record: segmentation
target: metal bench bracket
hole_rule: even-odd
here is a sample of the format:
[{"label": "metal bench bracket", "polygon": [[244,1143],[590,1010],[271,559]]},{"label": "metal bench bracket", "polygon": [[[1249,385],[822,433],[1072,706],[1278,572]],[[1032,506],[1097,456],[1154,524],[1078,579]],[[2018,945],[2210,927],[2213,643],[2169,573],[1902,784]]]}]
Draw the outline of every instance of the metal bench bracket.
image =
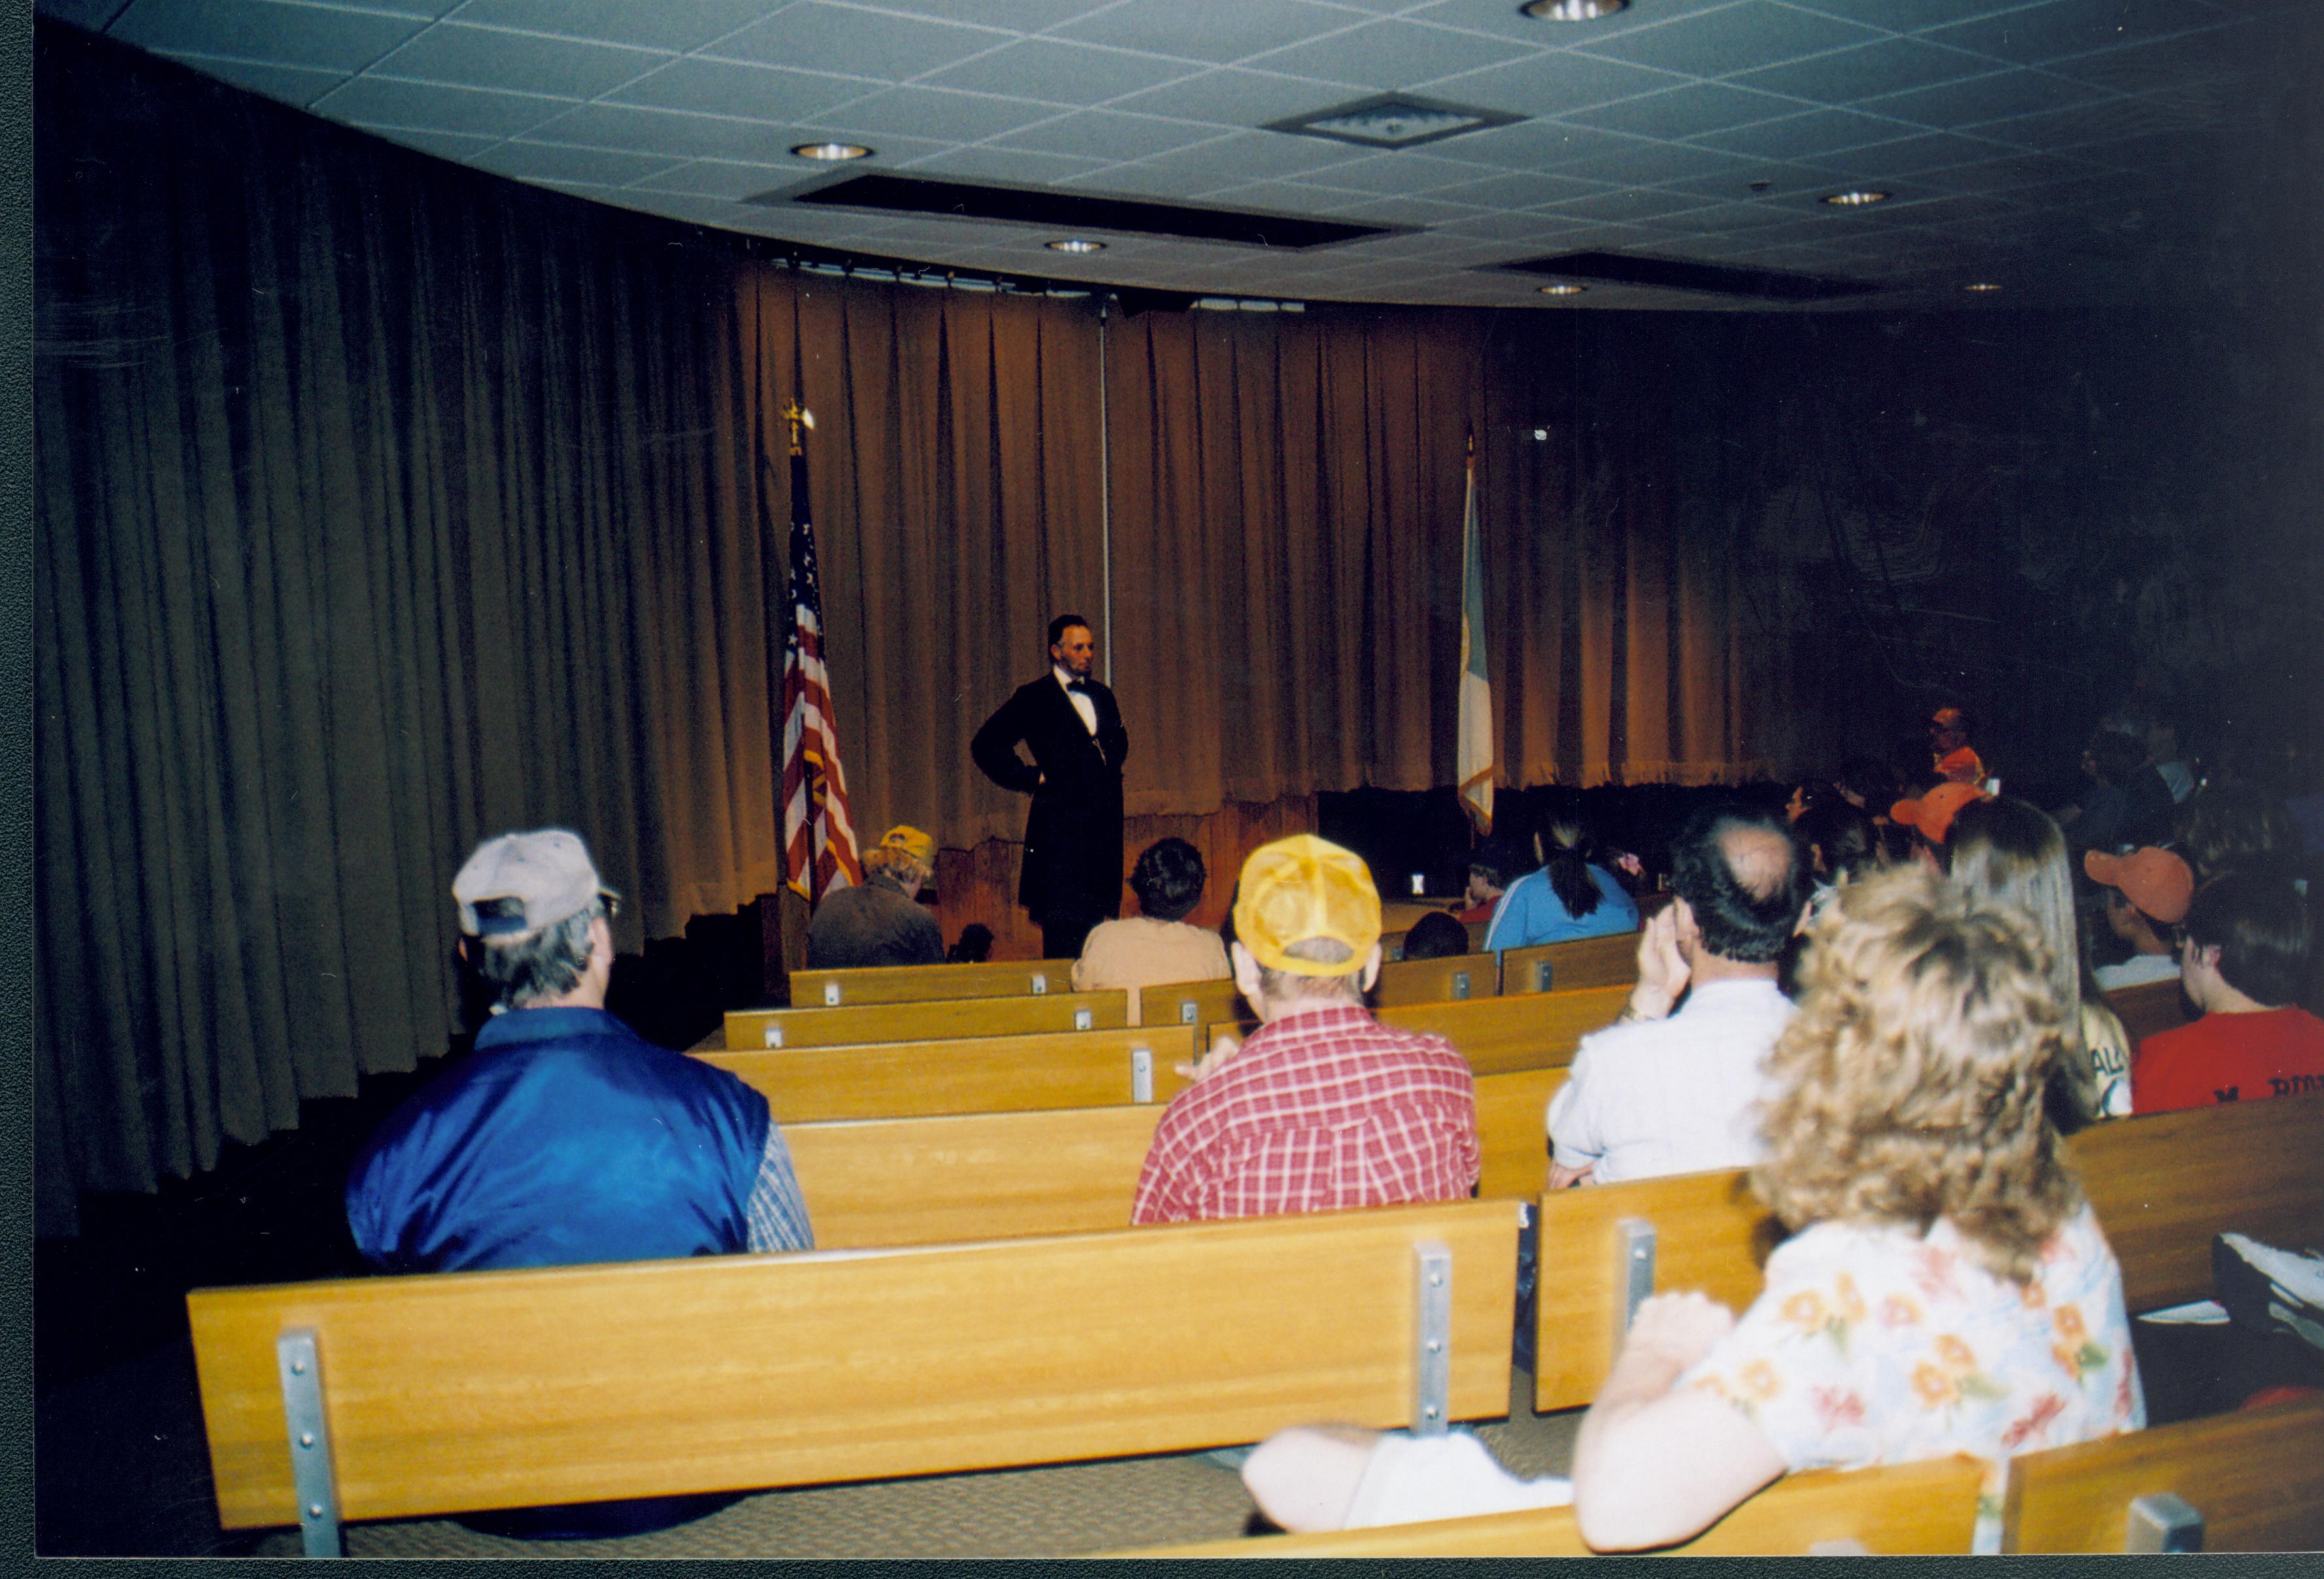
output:
[{"label": "metal bench bracket", "polygon": [[1456,972],[1452,977],[1452,995],[1453,1000],[1458,1001],[1468,1000],[1471,995],[1471,977],[1468,972]]},{"label": "metal bench bracket", "polygon": [[1655,1278],[1656,1233],[1653,1223],[1642,1218],[1622,1218],[1616,1224],[1618,1263],[1617,1273],[1625,1292],[1618,1311],[1616,1344],[1618,1350],[1641,1303],[1653,1294]]},{"label": "metal bench bracket", "polygon": [[2128,1511],[2125,1551],[2132,1553],[2154,1554],[2187,1554],[2202,1552],[2204,1544],[2204,1520],[2200,1511],[2173,1492],[2144,1494],[2133,1500]]},{"label": "metal bench bracket", "polygon": [[1554,973],[1552,963],[1545,959],[1535,961],[1535,992],[1545,993],[1551,990]]},{"label": "metal bench bracket", "polygon": [[763,1046],[770,1048],[780,1048],[783,1045],[783,1038],[781,1027],[775,1023],[769,1023],[764,1027],[762,1039]]},{"label": "metal bench bracket", "polygon": [[825,1006],[838,1006],[842,1001],[842,990],[839,983],[834,981],[825,983],[823,993],[824,1002]]},{"label": "metal bench bracket", "polygon": [[317,1334],[313,1328],[304,1327],[284,1331],[277,1339],[278,1365],[305,1556],[335,1557],[343,1556],[335,1477],[324,1410]]},{"label": "metal bench bracket", "polygon": [[1046,995],[1048,989],[1046,973],[1036,973],[1032,974],[1030,979],[1031,984],[1030,988],[1032,995]]},{"label": "metal bench bracket", "polygon": [[1154,1064],[1152,1050],[1144,1047],[1134,1047],[1131,1051],[1132,1103],[1149,1103],[1155,1100]]},{"label": "metal bench bracket", "polygon": [[1416,1386],[1411,1430],[1415,1436],[1442,1436],[1448,1430],[1452,1297],[1451,1294],[1452,1258],[1448,1245],[1435,1240],[1415,1245],[1416,1299],[1415,1374]]},{"label": "metal bench bracket", "polygon": [[1179,1004],[1178,1023],[1191,1025],[1197,1022],[1198,1003],[1193,1000],[1185,1000]]},{"label": "metal bench bracket", "polygon": [[1092,1011],[1086,1006],[1074,1010],[1074,1022],[1075,1030],[1085,1030],[1093,1029],[1093,1020]]}]

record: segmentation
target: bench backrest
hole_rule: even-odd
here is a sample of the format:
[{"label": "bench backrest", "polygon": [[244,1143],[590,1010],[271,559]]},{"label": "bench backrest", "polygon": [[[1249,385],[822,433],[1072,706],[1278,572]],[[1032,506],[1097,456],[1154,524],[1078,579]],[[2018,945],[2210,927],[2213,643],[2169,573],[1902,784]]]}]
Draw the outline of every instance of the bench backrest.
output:
[{"label": "bench backrest", "polygon": [[[220,1520],[226,1529],[300,1522],[289,1424],[308,1384],[318,1387],[317,1463],[331,1465],[337,1519],[371,1519],[616,1498],[833,1482],[1187,1449],[1255,1440],[1285,1425],[1331,1417],[1386,1427],[1408,1424],[1424,1398],[1452,1419],[1496,1416],[1507,1408],[1518,1205],[1504,1200],[1204,1223],[916,1250],[809,1252],[198,1290],[188,1301]],[[316,1361],[291,1377],[281,1341],[310,1334]]]},{"label": "bench backrest", "polygon": [[766,1096],[778,1122],[1082,1107],[1104,1104],[1166,1102],[1186,1084],[1175,1067],[1195,1058],[1195,1032],[1186,1026],[1157,1028],[755,1051],[706,1052],[696,1057],[730,1070]]},{"label": "bench backrest", "polygon": [[[2278,1245],[2324,1244],[2324,1094],[2235,1104],[2101,1123],[2069,1138],[2068,1150],[2121,1268],[2127,1308],[2135,1314],[2211,1295],[2210,1247],[2213,1235],[2231,1229]],[[1601,1383],[1630,1309],[1641,1223],[1652,1231],[1651,1277],[1637,1292],[1697,1288],[1741,1310],[1762,1287],[1761,1265],[1781,1230],[1745,1186],[1739,1169],[1554,1192],[1541,1199],[1536,1408],[1546,1410],[1587,1403]]]},{"label": "bench backrest", "polygon": [[1400,1006],[1379,1011],[1377,1017],[1382,1023],[1444,1036],[1479,1074],[1570,1065],[1582,1036],[1614,1022],[1627,1002],[1629,988],[1618,986],[1521,997]]},{"label": "bench backrest", "polygon": [[2110,990],[2102,997],[2122,1022],[2133,1049],[2148,1036],[2186,1024],[2190,1018],[2181,982],[2177,976]]},{"label": "bench backrest", "polygon": [[1127,993],[1116,991],[860,1005],[729,1011],[725,1016],[724,1047],[738,1050],[1017,1035],[1078,1030],[1120,1029],[1128,1024]]},{"label": "bench backrest", "polygon": [[2310,1398],[2256,1409],[2190,1420],[2018,1457],[2010,1464],[2004,1509],[2003,1551],[2009,1553],[2090,1553],[2169,1549],[2155,1540],[2163,1509],[2135,1506],[2141,1499],[2175,1497],[2201,1517],[2201,1551],[2282,1552],[2324,1549],[2324,1398]]},{"label": "bench backrest", "polygon": [[1635,931],[1499,951],[1501,991],[1505,996],[1584,987],[1636,985],[1639,933]]},{"label": "bench backrest", "polygon": [[1137,1020],[1146,1026],[1181,1024],[1199,1028],[1249,1020],[1250,1012],[1231,979],[1168,983],[1133,990],[1132,995],[1138,1003]]},{"label": "bench backrest", "polygon": [[[785,1134],[819,1246],[861,1248],[1105,1230],[1127,1225],[1139,1175],[1162,1109],[1152,1104],[842,1121],[787,1125]],[[1548,1100],[1567,1072],[1553,1069],[1489,1075],[1476,1081],[1484,1196],[1529,1200],[1543,1187],[1545,1156],[1542,1119]]]},{"label": "bench backrest", "polygon": [[[1948,1458],[1849,1471],[1819,1471],[1784,1477],[1742,1503],[1706,1532],[1665,1552],[1687,1556],[1797,1556],[1822,1547],[1874,1555],[1960,1554],[1969,1551],[1983,1466],[1976,1458]],[[1208,1557],[1587,1556],[1593,1554],[1582,1540],[1570,1507],[1297,1536],[1274,1536],[1117,1553],[1122,1556],[1182,1558]]]},{"label": "bench backrest", "polygon": [[801,1008],[1060,993],[1072,991],[1072,959],[1042,959],[793,971],[789,976],[792,1006]]},{"label": "bench backrest", "polygon": [[1377,1005],[1387,1006],[1489,998],[1498,995],[1499,969],[1492,955],[1467,955],[1436,959],[1404,960],[1384,963],[1370,996]]}]

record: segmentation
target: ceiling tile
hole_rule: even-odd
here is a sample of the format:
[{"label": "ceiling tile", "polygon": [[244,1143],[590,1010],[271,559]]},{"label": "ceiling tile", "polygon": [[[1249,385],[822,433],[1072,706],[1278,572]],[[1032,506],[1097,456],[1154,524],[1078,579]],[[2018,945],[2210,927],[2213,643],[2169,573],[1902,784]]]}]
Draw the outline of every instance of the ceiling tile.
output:
[{"label": "ceiling tile", "polygon": [[1924,35],[1932,41],[2021,64],[2032,64],[2224,23],[2227,20],[2216,13],[2190,6],[2181,0],[2045,0],[2021,9],[1934,29]]},{"label": "ceiling tile", "polygon": [[876,8],[1025,33],[1042,31],[1082,15],[1105,8],[1112,0],[876,0]]},{"label": "ceiling tile", "polygon": [[531,140],[686,157],[735,160],[746,162],[785,162],[788,148],[802,140],[792,127],[772,124],[631,106],[599,103],[571,107],[564,114],[530,129]]},{"label": "ceiling tile", "polygon": [[407,128],[377,127],[370,130],[383,140],[447,160],[465,163],[482,152],[496,145],[499,140],[492,137]]},{"label": "ceiling tile", "polygon": [[1429,95],[1483,107],[1536,116],[1559,115],[1637,95],[1684,85],[1685,77],[1565,51],[1431,81]]},{"label": "ceiling tile", "polygon": [[1701,142],[1726,152],[1764,159],[1784,160],[1809,159],[1836,150],[1895,140],[1913,130],[1907,124],[1832,107],[1703,137]]},{"label": "ceiling tile", "polygon": [[2100,89],[2051,74],[2027,69],[2013,69],[1988,75],[1864,101],[1858,108],[1940,130],[1950,130],[2084,102],[2099,95]]},{"label": "ceiling tile", "polygon": [[1015,133],[1004,139],[1008,146],[1114,160],[1133,160],[1217,138],[1220,134],[1213,126],[1106,110],[1084,110]]},{"label": "ceiling tile", "polygon": [[1347,90],[1342,86],[1232,68],[1214,68],[1152,89],[1130,95],[1108,107],[1251,129],[1277,121],[1329,107],[1344,101]]},{"label": "ceiling tile", "polygon": [[333,118],[368,127],[398,126],[500,137],[512,136],[532,130],[571,108],[571,101],[534,95],[358,76],[318,101],[313,109]]},{"label": "ceiling tile", "polygon": [[479,88],[500,88],[512,82],[524,82],[528,89],[564,97],[590,98],[604,93],[668,60],[663,52],[447,22],[432,25],[370,69],[379,77]]},{"label": "ceiling tile", "polygon": [[1884,94],[1904,91],[1991,71],[1993,64],[1984,57],[1907,38],[1889,38],[1857,47],[1743,73],[1729,80],[1767,92],[1830,104],[1847,104]]},{"label": "ceiling tile", "polygon": [[804,171],[797,161],[781,165],[716,160],[690,160],[674,166],[660,174],[638,180],[632,189],[714,198],[733,201],[827,178],[826,171]]},{"label": "ceiling tile", "polygon": [[[516,29],[660,50],[687,51],[699,47],[767,15],[786,0],[656,0],[650,5],[634,0],[467,0],[458,8],[460,23]],[[460,0],[445,0],[444,9],[449,9]]]},{"label": "ceiling tile", "polygon": [[1787,5],[1902,33],[1954,23],[1977,15],[2017,8],[2028,0],[1784,0]]},{"label": "ceiling tile", "polygon": [[[1553,121],[1536,120],[1494,128],[1450,141],[1443,155],[1481,166],[1565,172],[1562,166],[1614,156],[1628,149],[1664,146],[1622,134]],[[1619,175],[1600,178],[1603,184],[1615,184],[1629,179]]]},{"label": "ceiling tile", "polygon": [[[1632,147],[1560,167],[1559,172],[1584,179],[1599,179],[1612,184],[1655,184],[1718,176],[1748,170],[1750,162],[1716,150],[1691,145],[1640,142]],[[1747,174],[1735,177],[1739,180],[1748,179]]]},{"label": "ceiling tile", "polygon": [[1547,211],[1554,216],[1580,220],[1610,220],[1631,221],[1653,218],[1685,209],[1699,209],[1711,205],[1710,200],[1692,194],[1654,189],[1625,189],[1559,202]]},{"label": "ceiling tile", "polygon": [[2061,180],[2088,180],[2106,174],[2100,170],[2078,159],[2029,152],[1950,167],[1930,172],[1922,179],[1929,187],[1953,191],[1998,191]]},{"label": "ceiling tile", "polygon": [[1127,0],[1123,3],[1055,29],[1056,36],[1217,63],[1230,62],[1362,23],[1362,14],[1305,0],[1240,0],[1204,6],[1199,25],[1189,26],[1186,0]]},{"label": "ceiling tile", "polygon": [[1701,82],[1566,114],[1558,118],[1567,122],[1651,137],[1674,139],[1702,134],[1797,114],[1801,106],[1792,99],[1744,90],[1723,83]]},{"label": "ceiling tile", "polygon": [[1182,61],[1045,38],[1019,40],[962,63],[930,74],[926,80],[932,85],[1080,106],[1094,105],[1194,74],[1197,68]]},{"label": "ceiling tile", "polygon": [[964,146],[916,159],[908,166],[911,173],[1019,186],[1048,186],[1099,171],[1124,168],[1096,158],[982,146]]},{"label": "ceiling tile", "polygon": [[1389,153],[1379,153],[1315,170],[1301,178],[1312,184],[1379,195],[1428,193],[1443,197],[1442,189],[1473,183],[1476,176],[1475,167],[1443,159],[1432,159],[1414,150]]},{"label": "ceiling tile", "polygon": [[1010,35],[999,31],[826,4],[824,0],[800,0],[764,20],[727,35],[703,51],[721,57],[891,81],[905,81],[1009,42]]},{"label": "ceiling tile", "polygon": [[1720,77],[1880,38],[1876,31],[1828,15],[1794,9],[1766,0],[1743,0],[1738,5],[1646,28],[1604,41],[1576,45],[1578,50],[1637,64],[1704,77]]},{"label": "ceiling tile", "polygon": [[[1069,178],[1061,184],[1077,191],[1213,206],[1218,189],[1235,183],[1234,176],[1222,172],[1210,184],[1192,182],[1184,171],[1156,169],[1152,161],[1103,162],[1083,175]],[[1063,156],[1019,152],[1017,157],[1028,159],[1050,159]]]},{"label": "ceiling tile", "polygon": [[878,89],[859,79],[691,56],[677,59],[605,96],[607,102],[771,122],[786,122],[816,116],[832,107]]},{"label": "ceiling tile", "polygon": [[1553,213],[1536,211],[1515,213],[1489,213],[1452,221],[1443,227],[1447,232],[1488,240],[1509,242],[1528,242],[1546,240],[1582,227],[1580,221],[1562,217]]},{"label": "ceiling tile", "polygon": [[1978,127],[1978,136],[2028,150],[2063,150],[2084,144],[2112,143],[2135,137],[2163,134],[2203,135],[2215,123],[2215,118],[2166,99],[2111,97],[2061,109],[1987,123]]},{"label": "ceiling tile", "polygon": [[1831,172],[1863,178],[1914,176],[1941,168],[1993,159],[2010,152],[2006,146],[1984,138],[1940,133],[1919,134],[1858,147],[1837,149],[1818,155],[1812,163]]},{"label": "ceiling tile", "polygon": [[[1351,144],[1273,132],[1232,132],[1202,143],[1141,159],[1139,166],[1185,183],[1189,189],[1205,189],[1229,181],[1302,174],[1376,157]],[[1475,171],[1465,166],[1457,166],[1459,179],[1472,179]]]},{"label": "ceiling tile", "polygon": [[[1663,190],[1694,193],[1732,202],[1750,198],[1765,202],[1802,195],[1819,195],[1835,185],[1832,172],[1818,164],[1772,160],[1753,160],[1745,167],[1665,184]],[[1764,189],[1754,192],[1753,188],[1764,182]]]},{"label": "ceiling tile", "polygon": [[667,171],[683,162],[664,155],[636,154],[579,147],[511,141],[499,144],[471,161],[479,167],[515,179],[618,187]]},{"label": "ceiling tile", "polygon": [[189,68],[234,85],[302,108],[348,79],[349,73],[222,59],[171,51],[159,51]]},{"label": "ceiling tile", "polygon": [[126,6],[128,0],[35,0],[33,13],[35,16],[63,22],[92,32],[103,32],[109,22]]},{"label": "ceiling tile", "polygon": [[416,18],[260,0],[137,0],[112,23],[109,35],[146,49],[202,54],[241,60],[349,72],[360,70],[419,32],[425,23]]},{"label": "ceiling tile", "polygon": [[1768,230],[1789,230],[1801,225],[1805,218],[1819,217],[1798,209],[1740,200],[1690,208],[1662,215],[1637,215],[1628,218],[1660,230],[1749,236]]},{"label": "ceiling tile", "polygon": [[1402,90],[1482,69],[1517,63],[1540,52],[1521,44],[1397,19],[1379,19],[1321,39],[1286,47],[1251,59],[1250,64],[1295,76],[1342,82],[1380,90]]},{"label": "ceiling tile", "polygon": [[877,140],[899,135],[945,143],[975,142],[1010,132],[1058,114],[1055,106],[1027,104],[1001,97],[916,86],[903,86],[877,91],[829,111],[825,118]]},{"label": "ceiling tile", "polygon": [[1217,206],[1239,210],[1311,216],[1327,214],[1348,205],[1351,194],[1342,189],[1314,188],[1282,179],[1220,188],[1207,194],[1204,206]]},{"label": "ceiling tile", "polygon": [[1446,189],[1439,194],[1448,199],[1471,203],[1479,207],[1514,209],[1537,208],[1572,199],[1601,193],[1611,189],[1603,184],[1536,171],[1514,171],[1485,177],[1457,187]]}]

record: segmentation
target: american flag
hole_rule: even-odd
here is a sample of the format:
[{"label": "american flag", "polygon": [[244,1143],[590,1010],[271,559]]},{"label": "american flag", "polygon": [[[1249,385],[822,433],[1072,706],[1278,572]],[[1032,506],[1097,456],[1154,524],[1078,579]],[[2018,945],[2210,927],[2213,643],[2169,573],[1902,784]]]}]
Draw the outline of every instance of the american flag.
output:
[{"label": "american flag", "polygon": [[807,464],[794,416],[790,457],[791,522],[788,542],[791,627],[786,642],[783,674],[784,714],[782,784],[786,875],[788,886],[813,902],[830,890],[862,882],[858,849],[853,828],[823,654],[818,565],[809,513]]}]

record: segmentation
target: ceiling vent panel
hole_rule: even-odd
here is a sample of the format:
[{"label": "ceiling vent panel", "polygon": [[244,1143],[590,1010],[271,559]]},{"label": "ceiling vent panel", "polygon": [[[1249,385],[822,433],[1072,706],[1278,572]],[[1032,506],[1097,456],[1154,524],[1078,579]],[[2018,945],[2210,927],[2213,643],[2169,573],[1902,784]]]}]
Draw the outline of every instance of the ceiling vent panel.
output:
[{"label": "ceiling vent panel", "polygon": [[1419,145],[1526,119],[1522,115],[1456,105],[1400,94],[1383,95],[1268,124],[1259,129],[1323,138],[1376,149],[1394,150]]},{"label": "ceiling vent panel", "polygon": [[791,203],[937,217],[1006,222],[1041,227],[1063,235],[1096,230],[1298,251],[1401,232],[1399,227],[1354,224],[1317,218],[1112,198],[1041,188],[1022,188],[905,176],[885,172],[865,172],[807,191],[782,190],[761,194],[745,201],[775,208]]}]

